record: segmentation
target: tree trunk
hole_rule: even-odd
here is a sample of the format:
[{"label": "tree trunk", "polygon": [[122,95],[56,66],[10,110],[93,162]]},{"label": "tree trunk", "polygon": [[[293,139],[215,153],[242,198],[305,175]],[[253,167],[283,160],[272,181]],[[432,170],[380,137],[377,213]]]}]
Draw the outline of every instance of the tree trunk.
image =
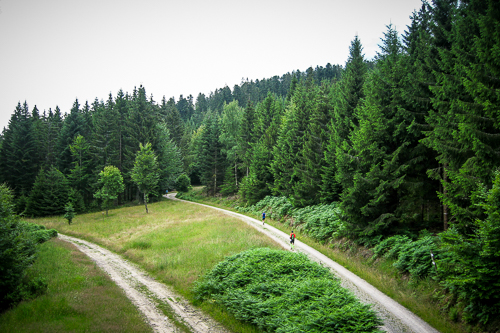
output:
[{"label": "tree trunk", "polygon": [[145,202],[146,213],[148,213],[147,200],[147,196],[145,192],[144,194],[144,204]]},{"label": "tree trunk", "polygon": [[[446,162],[443,166],[443,197],[446,198],[447,192],[447,186],[446,188],[447,178],[448,180],[446,169],[447,169],[447,165]],[[445,231],[447,230],[448,226],[448,206],[445,204],[443,204],[443,227]]]},{"label": "tree trunk", "polygon": [[237,171],[237,164],[235,160],[235,179],[236,189],[238,186]]}]

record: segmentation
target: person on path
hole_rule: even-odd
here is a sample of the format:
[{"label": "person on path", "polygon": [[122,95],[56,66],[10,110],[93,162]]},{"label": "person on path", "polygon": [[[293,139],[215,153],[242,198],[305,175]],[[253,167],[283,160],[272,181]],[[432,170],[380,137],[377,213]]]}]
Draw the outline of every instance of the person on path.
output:
[{"label": "person on path", "polygon": [[290,236],[290,240],[291,250],[294,250],[294,243],[296,236],[293,231],[292,229]]},{"label": "person on path", "polygon": [[263,226],[265,221],[266,215],[266,214],[264,211],[262,214],[262,220]]}]

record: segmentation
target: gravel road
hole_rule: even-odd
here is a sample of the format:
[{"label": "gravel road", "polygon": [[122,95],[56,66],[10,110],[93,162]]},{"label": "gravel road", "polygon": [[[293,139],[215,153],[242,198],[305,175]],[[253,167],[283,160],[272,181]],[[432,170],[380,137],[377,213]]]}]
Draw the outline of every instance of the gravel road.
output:
[{"label": "gravel road", "polygon": [[[295,244],[295,250],[306,254],[310,259],[330,268],[333,274],[340,278],[344,287],[352,291],[361,301],[372,305],[384,322],[384,326],[380,329],[390,333],[439,333],[439,332],[406,308],[381,292],[370,284],[319,252],[296,239]],[[289,242],[289,235],[267,224],[262,225],[262,221],[237,213],[206,205],[183,200],[181,200],[188,203],[200,205],[221,211],[228,215],[235,217],[245,222],[271,238],[288,250],[290,249]],[[175,197],[176,193],[167,194],[167,198],[174,200],[180,200]]]}]

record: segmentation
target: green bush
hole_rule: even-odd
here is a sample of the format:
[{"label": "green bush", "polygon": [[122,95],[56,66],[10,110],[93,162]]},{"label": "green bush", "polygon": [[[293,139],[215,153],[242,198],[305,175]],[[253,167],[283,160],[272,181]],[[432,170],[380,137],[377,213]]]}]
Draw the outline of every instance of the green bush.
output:
[{"label": "green bush", "polygon": [[369,305],[362,304],[348,291],[340,286],[340,282],[325,268],[309,260],[305,255],[282,251],[261,248],[246,251],[230,257],[217,265],[195,285],[194,292],[197,300],[214,301],[223,305],[239,319],[254,324],[262,330],[268,332],[379,332],[377,328],[381,323]]},{"label": "green bush", "polygon": [[393,266],[403,273],[409,273],[411,278],[416,279],[420,279],[436,273],[435,269],[432,263],[431,252],[435,255],[436,259],[442,256],[442,250],[440,246],[439,238],[430,234],[424,230],[418,239],[414,241],[406,235],[396,235],[388,238],[382,241],[373,248],[374,255],[373,258],[381,257],[389,259],[396,259]]},{"label": "green bush", "polygon": [[191,181],[188,175],[184,174],[181,174],[176,180],[175,184],[176,188],[177,191],[182,192],[186,192],[188,191],[191,184]]}]

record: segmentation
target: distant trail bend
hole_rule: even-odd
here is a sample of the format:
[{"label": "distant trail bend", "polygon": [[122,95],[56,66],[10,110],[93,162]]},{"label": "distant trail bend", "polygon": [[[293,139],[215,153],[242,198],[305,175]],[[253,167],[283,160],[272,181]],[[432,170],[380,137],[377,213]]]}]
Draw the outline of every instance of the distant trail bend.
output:
[{"label": "distant trail bend", "polygon": [[[439,332],[406,308],[383,293],[367,282],[334,261],[300,241],[295,240],[295,250],[305,254],[312,260],[318,262],[324,266],[329,267],[334,274],[342,280],[342,286],[352,291],[363,303],[367,303],[372,305],[384,322],[382,329],[390,333],[439,333]],[[219,208],[211,206],[175,198],[176,193],[171,193],[166,195],[167,199],[177,200],[189,203],[203,206],[218,210],[226,214],[237,218],[247,223],[277,242],[286,249],[290,249],[289,242],[289,235],[267,224],[263,226],[261,221],[244,215]]]}]

